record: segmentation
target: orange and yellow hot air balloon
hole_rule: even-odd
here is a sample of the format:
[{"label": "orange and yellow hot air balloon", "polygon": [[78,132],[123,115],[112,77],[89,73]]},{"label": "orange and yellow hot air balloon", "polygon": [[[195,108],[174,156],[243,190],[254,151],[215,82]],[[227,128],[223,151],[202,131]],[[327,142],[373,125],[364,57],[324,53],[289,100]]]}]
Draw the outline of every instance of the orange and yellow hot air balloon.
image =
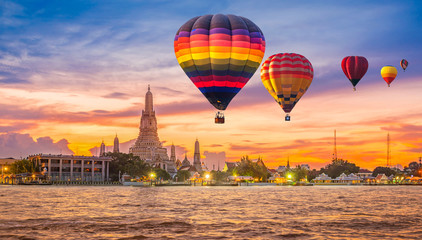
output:
[{"label": "orange and yellow hot air balloon", "polygon": [[289,114],[300,99],[305,93],[311,84],[313,77],[313,68],[311,63],[302,55],[294,53],[280,53],[271,56],[264,62],[261,68],[261,77],[263,84],[270,94],[275,100],[282,107],[286,114],[285,120],[290,122],[290,118]]},{"label": "orange and yellow hot air balloon", "polygon": [[381,70],[381,75],[383,79],[387,82],[388,86],[389,88],[390,86],[390,85],[396,77],[397,75],[397,69],[395,67],[391,66],[384,66]]}]

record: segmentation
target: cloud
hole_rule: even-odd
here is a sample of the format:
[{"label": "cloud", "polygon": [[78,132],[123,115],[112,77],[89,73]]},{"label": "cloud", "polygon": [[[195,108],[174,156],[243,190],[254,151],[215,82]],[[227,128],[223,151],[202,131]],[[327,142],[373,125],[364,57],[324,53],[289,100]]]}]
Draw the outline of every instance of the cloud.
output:
[{"label": "cloud", "polygon": [[104,98],[108,98],[123,99],[127,99],[131,96],[125,93],[118,92],[114,92],[103,96]]},{"label": "cloud", "polygon": [[0,119],[19,121],[17,120],[31,120],[36,121],[41,120],[44,122],[67,123],[74,123],[89,124],[89,123],[101,125],[109,125],[132,126],[133,124],[122,121],[113,122],[118,119],[135,117],[139,116],[140,107],[136,106],[128,108],[114,111],[97,109],[90,111],[86,111],[74,112],[63,110],[63,105],[59,107],[54,105],[30,106],[26,103],[21,104],[17,102],[15,105],[7,104],[0,104],[0,113],[1,111]]},{"label": "cloud", "polygon": [[20,122],[22,123],[16,123],[15,121],[15,123],[8,125],[0,125],[0,133],[15,132],[24,130],[33,128],[37,126],[39,126],[35,123],[26,123]]},{"label": "cloud", "polygon": [[56,142],[54,142],[52,138],[47,136],[38,138],[34,141],[34,139],[28,134],[11,133],[8,133],[0,135],[0,153],[1,157],[5,157],[24,158],[28,156],[28,155],[41,153],[50,154],[73,154],[75,153],[68,148],[69,143],[66,139],[62,139]]},{"label": "cloud", "polygon": [[220,152],[214,152],[204,151],[203,154],[205,157],[206,158],[200,160],[205,163],[205,164],[209,171],[213,170],[218,170],[219,168],[220,172],[224,167],[226,159],[226,154],[224,151]]}]

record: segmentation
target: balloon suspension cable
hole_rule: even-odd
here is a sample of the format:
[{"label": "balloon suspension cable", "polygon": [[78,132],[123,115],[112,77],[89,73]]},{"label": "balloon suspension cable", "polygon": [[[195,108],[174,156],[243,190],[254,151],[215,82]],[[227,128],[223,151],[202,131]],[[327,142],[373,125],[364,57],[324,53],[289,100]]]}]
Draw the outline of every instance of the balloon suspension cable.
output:
[{"label": "balloon suspension cable", "polygon": [[287,113],[285,117],[285,121],[290,121],[290,117],[288,113]]},{"label": "balloon suspension cable", "polygon": [[215,124],[223,124],[225,123],[224,112],[217,111],[219,112],[216,113],[215,120]]}]

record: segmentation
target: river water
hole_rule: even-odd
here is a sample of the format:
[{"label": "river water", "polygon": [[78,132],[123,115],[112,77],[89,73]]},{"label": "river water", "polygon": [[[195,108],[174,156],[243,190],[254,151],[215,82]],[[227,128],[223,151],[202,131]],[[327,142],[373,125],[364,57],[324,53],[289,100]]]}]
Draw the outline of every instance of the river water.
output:
[{"label": "river water", "polygon": [[422,187],[418,186],[313,186],[301,187],[285,186],[233,187],[152,187],[148,188],[115,186],[0,186],[0,239],[422,239]]}]

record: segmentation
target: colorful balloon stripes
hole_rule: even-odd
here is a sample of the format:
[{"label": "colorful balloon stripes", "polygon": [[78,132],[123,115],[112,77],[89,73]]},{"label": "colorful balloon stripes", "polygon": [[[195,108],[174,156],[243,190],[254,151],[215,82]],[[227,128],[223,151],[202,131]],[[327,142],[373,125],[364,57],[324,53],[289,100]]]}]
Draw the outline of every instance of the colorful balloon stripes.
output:
[{"label": "colorful balloon stripes", "polygon": [[400,62],[400,66],[402,67],[403,71],[405,71],[408,65],[408,61],[406,59],[402,59]]},{"label": "colorful balloon stripes", "polygon": [[[253,75],[259,66],[264,56],[266,44],[264,36],[258,26],[248,19],[240,16],[218,14],[194,17],[181,26],[177,32],[174,41],[174,51],[179,64],[189,78],[215,108],[219,110],[225,110],[233,98],[245,85]],[[292,53],[279,53],[271,56],[264,62],[261,68],[261,78],[264,86],[270,94],[288,115],[309,87],[313,79],[313,66],[303,55]],[[367,59],[361,56],[348,56],[343,59],[341,63],[342,70],[353,86],[356,91],[356,86],[366,73],[369,65]],[[381,71],[382,76],[389,86],[397,74],[397,69],[391,66],[384,66]],[[403,58],[399,63],[405,71],[409,62]]]},{"label": "colorful balloon stripes", "polygon": [[294,53],[281,53],[270,56],[264,63],[261,68],[261,79],[263,84],[270,94],[282,107],[286,114],[290,113],[296,104],[308,89],[313,79],[313,68],[311,63],[302,55]]},{"label": "colorful balloon stripes", "polygon": [[385,80],[388,85],[389,88],[390,86],[390,85],[396,77],[397,75],[397,69],[395,67],[391,66],[384,66],[381,70],[381,75],[384,80]]},{"label": "colorful balloon stripes", "polygon": [[265,38],[258,26],[248,19],[241,16],[217,14],[215,15],[206,15],[193,18],[181,26],[176,34],[174,42],[174,48],[177,60],[186,74],[199,89],[214,107],[220,110],[225,110],[232,99],[243,87],[253,75],[261,63],[265,50]]}]

